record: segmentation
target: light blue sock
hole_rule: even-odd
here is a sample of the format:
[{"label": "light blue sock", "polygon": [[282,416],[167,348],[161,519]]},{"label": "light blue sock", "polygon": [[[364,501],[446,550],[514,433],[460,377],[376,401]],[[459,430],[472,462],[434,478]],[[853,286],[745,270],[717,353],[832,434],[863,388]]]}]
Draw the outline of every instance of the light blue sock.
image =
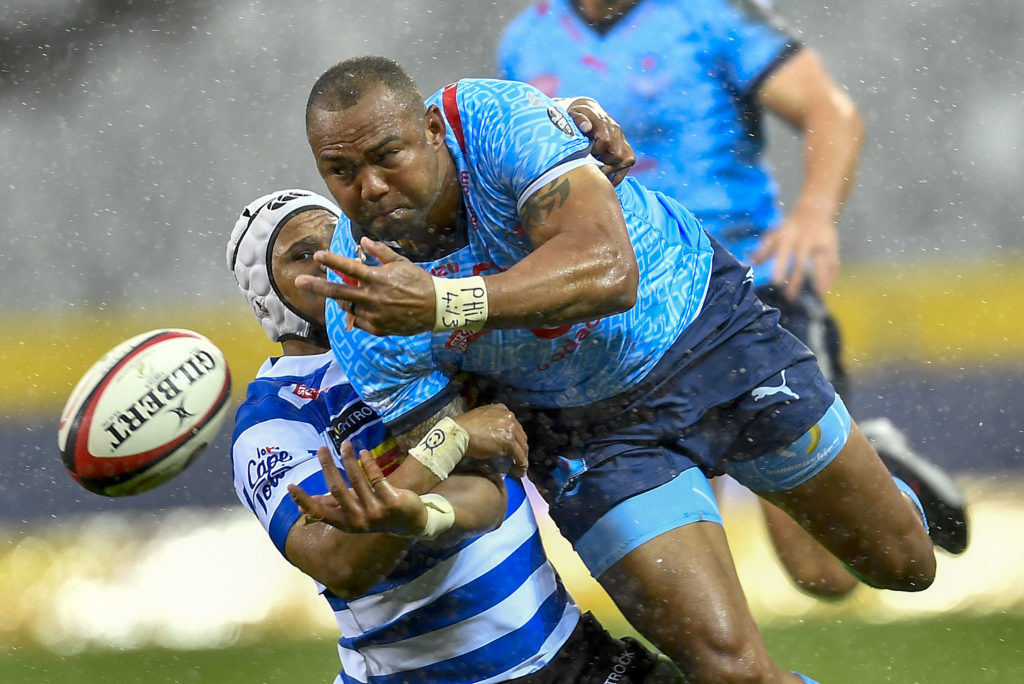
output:
[{"label": "light blue sock", "polygon": [[918,496],[906,482],[895,476],[891,476],[898,489],[909,497],[916,507],[927,531],[929,528],[928,520]]},{"label": "light blue sock", "polygon": [[793,673],[799,677],[807,684],[818,684],[817,680],[813,680],[806,676],[800,673],[794,671]]}]

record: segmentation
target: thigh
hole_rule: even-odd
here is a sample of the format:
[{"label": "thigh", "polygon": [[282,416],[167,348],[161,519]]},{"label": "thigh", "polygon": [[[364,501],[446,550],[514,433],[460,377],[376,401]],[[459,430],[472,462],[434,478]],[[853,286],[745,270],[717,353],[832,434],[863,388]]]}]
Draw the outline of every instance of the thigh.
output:
[{"label": "thigh", "polygon": [[597,579],[633,626],[678,664],[692,681],[777,681],[773,677],[784,676],[772,661],[748,606],[733,563],[723,527],[714,522],[699,522],[667,532],[635,549]]}]

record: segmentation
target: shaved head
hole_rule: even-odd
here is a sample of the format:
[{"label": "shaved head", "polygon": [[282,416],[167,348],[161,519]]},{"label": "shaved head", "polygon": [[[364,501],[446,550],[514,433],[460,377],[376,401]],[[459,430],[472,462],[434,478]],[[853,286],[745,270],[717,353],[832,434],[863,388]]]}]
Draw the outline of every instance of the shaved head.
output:
[{"label": "shaved head", "polygon": [[369,92],[380,86],[384,86],[406,112],[421,116],[425,111],[423,96],[410,75],[396,62],[386,57],[374,56],[359,56],[339,62],[324,72],[311,89],[306,108],[306,123],[308,131],[312,110],[337,111],[347,109],[355,105]]}]

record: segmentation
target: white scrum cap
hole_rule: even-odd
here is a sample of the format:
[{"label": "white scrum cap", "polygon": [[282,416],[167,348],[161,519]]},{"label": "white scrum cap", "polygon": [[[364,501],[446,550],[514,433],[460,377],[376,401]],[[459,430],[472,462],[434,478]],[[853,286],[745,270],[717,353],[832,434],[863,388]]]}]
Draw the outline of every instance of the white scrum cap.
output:
[{"label": "white scrum cap", "polygon": [[313,339],[316,324],[303,316],[282,299],[278,288],[272,277],[272,248],[280,231],[291,218],[307,210],[318,209],[326,210],[337,217],[341,211],[332,202],[315,193],[300,189],[285,189],[268,194],[253,201],[244,209],[233,228],[226,252],[227,264],[250,306],[271,340],[277,342],[292,339]]}]

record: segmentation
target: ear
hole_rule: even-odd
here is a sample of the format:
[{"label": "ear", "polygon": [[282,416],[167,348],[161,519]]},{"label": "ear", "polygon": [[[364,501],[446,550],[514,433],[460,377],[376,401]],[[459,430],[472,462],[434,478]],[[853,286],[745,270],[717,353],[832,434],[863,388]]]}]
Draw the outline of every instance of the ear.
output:
[{"label": "ear", "polygon": [[437,105],[431,105],[426,111],[424,118],[424,128],[427,141],[436,149],[444,146],[447,129],[443,114]]}]

